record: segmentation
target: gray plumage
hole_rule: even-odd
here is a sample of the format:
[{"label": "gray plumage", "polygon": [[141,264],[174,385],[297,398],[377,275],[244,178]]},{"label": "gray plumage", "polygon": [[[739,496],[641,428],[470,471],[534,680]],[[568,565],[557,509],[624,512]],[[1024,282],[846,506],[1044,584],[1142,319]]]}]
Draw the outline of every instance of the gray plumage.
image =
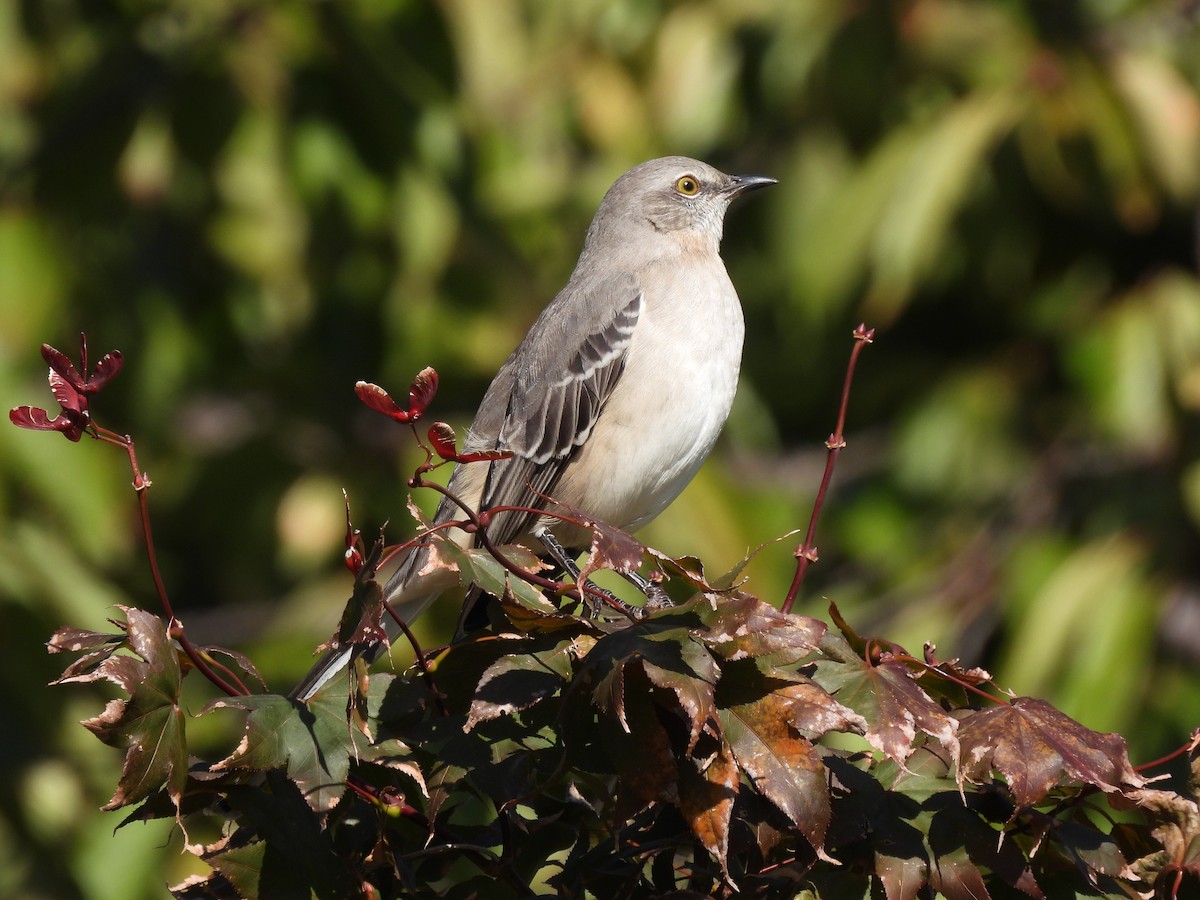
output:
[{"label": "gray plumage", "polygon": [[[702,162],[682,157],[668,157],[643,163],[621,176],[606,193],[590,226],[575,271],[497,373],[481,403],[463,447],[468,451],[505,449],[514,455],[502,461],[459,465],[448,484],[451,491],[479,510],[511,505],[544,508],[543,494],[621,528],[634,531],[659,514],[686,486],[710,452],[727,417],[737,385],[744,329],[741,305],[719,254],[726,208],[740,193],[775,182],[759,176],[729,176]],[[435,571],[425,572],[429,551],[420,547],[409,554],[386,584],[385,597],[410,622],[452,582]],[[500,545],[548,531],[568,549],[588,546],[590,533],[552,517],[510,512],[495,515],[487,536]],[[325,655],[293,693],[306,700],[348,661],[354,651],[348,648]],[[444,499],[435,516],[437,523],[464,518],[456,506]],[[451,529],[454,539],[469,547],[473,537]]]}]

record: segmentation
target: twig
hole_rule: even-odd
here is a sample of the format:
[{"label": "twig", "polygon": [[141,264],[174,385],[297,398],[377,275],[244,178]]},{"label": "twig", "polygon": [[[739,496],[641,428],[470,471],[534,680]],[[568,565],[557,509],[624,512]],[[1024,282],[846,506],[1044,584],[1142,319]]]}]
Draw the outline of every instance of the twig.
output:
[{"label": "twig", "polygon": [[217,673],[187,636],[182,623],[175,614],[157,560],[148,504],[148,490],[152,482],[138,466],[134,441],[130,435],[121,435],[94,425],[91,432],[96,439],[120,447],[126,451],[134,474],[133,486],[137,497],[144,542],[150,572],[158,598],[168,619],[168,632],[180,645],[191,662],[204,677],[229,696],[243,696],[251,694],[249,690],[227,667],[221,666],[231,677],[233,684]]},{"label": "twig", "polygon": [[810,517],[807,533],[802,544],[798,546],[794,554],[797,560],[796,571],[781,608],[784,613],[790,613],[810,563],[818,559],[817,549],[813,542],[820,513],[832,476],[838,453],[847,446],[843,433],[853,376],[858,357],[865,345],[873,342],[874,330],[861,323],[853,332],[854,342],[847,367],[836,426],[826,443],[828,453],[824,472]]}]

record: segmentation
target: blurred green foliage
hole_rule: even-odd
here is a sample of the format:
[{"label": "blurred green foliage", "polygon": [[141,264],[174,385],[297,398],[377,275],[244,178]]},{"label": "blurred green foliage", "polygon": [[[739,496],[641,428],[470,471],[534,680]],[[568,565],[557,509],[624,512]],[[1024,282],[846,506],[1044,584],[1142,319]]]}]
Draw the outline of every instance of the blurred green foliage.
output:
[{"label": "blurred green foliage", "polygon": [[[1015,691],[1043,696],[1092,728],[1123,731],[1138,762],[1177,746],[1200,719],[1200,290],[1196,270],[1200,153],[1200,25],[1190,0],[920,0],[847,4],[830,0],[574,0],[344,0],[333,2],[15,0],[0,6],[0,400],[47,404],[40,341],[71,351],[85,330],[95,355],[120,347],[128,366],[95,407],[102,424],[133,434],[155,485],[150,496],[166,578],[195,639],[239,645],[281,686],[308,666],[308,649],[331,630],[349,585],[340,568],[343,486],[361,528],[407,529],[402,479],[415,460],[402,435],[353,400],[357,378],[401,388],[425,364],[443,374],[437,415],[465,424],[492,373],[570,271],[590,214],[613,177],[646,157],[676,152],[780,178],[780,186],[731,215],[724,252],[749,320],[743,385],[723,449],[685,496],[642,536],[663,551],[699,555],[716,571],[808,518],[854,324],[864,319],[879,331],[858,372],[848,438],[806,593],[808,612],[834,598],[859,629],[985,665]],[[124,461],[104,448],[0,427],[0,607],[7,642],[2,684],[16,715],[0,748],[0,895],[36,897],[155,897],[186,862],[148,825],[122,829],[95,809],[109,798],[119,760],[74,723],[95,713],[98,697],[42,686],[57,673],[40,646],[56,625],[99,626],[116,601],[152,605]],[[769,546],[747,569],[751,589],[778,603],[791,574],[793,539]],[[426,641],[448,635],[453,610],[420,623]]]}]

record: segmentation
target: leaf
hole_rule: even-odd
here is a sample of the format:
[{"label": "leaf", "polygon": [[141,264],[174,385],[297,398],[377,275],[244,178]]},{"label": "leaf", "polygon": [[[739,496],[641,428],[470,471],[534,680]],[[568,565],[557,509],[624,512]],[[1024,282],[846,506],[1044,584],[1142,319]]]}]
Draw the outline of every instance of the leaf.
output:
[{"label": "leaf", "polygon": [[636,572],[646,558],[646,548],[638,540],[622,530],[616,527],[587,516],[579,511],[568,507],[574,517],[584,521],[592,531],[592,540],[589,555],[578,576],[578,581],[582,583],[595,571],[606,569],[625,574]]},{"label": "leaf", "polygon": [[264,897],[347,897],[356,895],[356,884],[345,863],[336,853],[327,832],[322,830],[318,817],[306,803],[296,785],[277,772],[269,772],[265,780],[266,788],[243,786],[228,791],[227,802],[239,813],[239,820],[260,839],[232,847],[222,841],[203,855],[205,861],[237,888],[239,897]]},{"label": "leaf", "polygon": [[679,796],[679,766],[671,741],[658,716],[644,673],[634,669],[629,676],[629,683],[634,687],[624,708],[624,725],[622,729],[606,728],[601,735],[616,773],[617,805],[615,815],[620,820],[628,819],[655,803],[668,802]]},{"label": "leaf", "polygon": [[873,666],[853,652],[841,636],[828,635],[822,647],[832,658],[817,663],[813,680],[834,695],[838,701],[854,710],[868,723],[865,735],[868,742],[901,765],[914,750],[914,741],[919,730],[934,737],[957,759],[960,748],[956,734],[958,723],[927,695],[916,682],[910,669],[900,660],[886,659]]},{"label": "leaf", "polygon": [[704,647],[692,639],[689,631],[675,623],[671,617],[650,617],[638,624],[602,638],[592,649],[587,658],[589,666],[598,679],[593,694],[597,706],[615,716],[627,732],[629,727],[625,714],[625,675],[627,668],[635,667],[643,672],[653,685],[673,692],[690,724],[689,752],[693,747],[704,724],[715,716],[715,685],[720,673],[712,657]]},{"label": "leaf", "polygon": [[369,646],[380,643],[389,647],[389,635],[382,623],[384,612],[384,601],[382,589],[375,577],[383,554],[384,542],[382,534],[372,546],[355,571],[352,593],[343,610],[337,630],[330,640],[321,645],[317,650],[336,649],[349,645],[362,645]]},{"label": "leaf", "polygon": [[733,596],[708,595],[708,606],[696,605],[707,630],[697,636],[719,655],[728,660],[769,656],[776,665],[784,666],[793,664],[816,651],[828,627],[819,620],[803,616],[786,614],[750,595],[741,594]]},{"label": "leaf", "polygon": [[359,380],[355,385],[355,392],[360,401],[373,410],[401,423],[407,423],[413,420],[413,416],[397,404],[386,390],[375,384]]},{"label": "leaf", "polygon": [[[811,690],[824,691],[809,683],[770,682],[774,689],[749,702],[737,703],[719,710],[722,732],[739,766],[748,776],[755,789],[764,795],[798,827],[818,854],[822,854],[825,836],[832,814],[825,767],[815,748],[796,728],[794,707],[797,702],[808,703],[807,695]],[[829,698],[830,706],[841,706]]]},{"label": "leaf", "polygon": [[[164,786],[177,809],[187,777],[186,718],[178,703],[182,674],[176,649],[161,618],[136,608],[117,606],[126,617],[124,645],[137,656],[114,655],[115,646],[103,648],[86,657],[89,671],[79,671],[76,665],[54,683],[89,683],[106,679],[129,693],[129,700],[110,700],[102,714],[81,723],[105,743],[127,751],[116,790],[104,809],[112,810],[147,798]],[[83,631],[65,639],[86,646],[97,646],[102,636],[86,637]]]},{"label": "leaf", "polygon": [[738,768],[729,745],[722,741],[713,755],[706,761],[690,758],[679,763],[679,808],[693,833],[705,848],[719,863],[724,874],[728,878],[728,855],[730,822],[739,785]]},{"label": "leaf", "polygon": [[877,851],[875,855],[875,872],[883,887],[887,900],[913,900],[921,888],[927,884],[929,867],[928,858],[915,856],[900,857]]},{"label": "leaf", "polygon": [[[233,753],[211,767],[218,772],[234,769],[261,771],[284,769],[291,780],[295,782],[312,808],[323,812],[336,805],[343,793],[352,755],[357,756],[366,745],[361,733],[347,725],[345,695],[338,697],[339,690],[323,689],[306,703],[276,695],[260,695],[223,699],[212,702],[206,710],[229,708],[248,712],[241,741]],[[387,685],[386,675],[372,680],[371,703],[374,713]]]},{"label": "leaf", "polygon": [[937,892],[948,900],[987,900],[992,896],[987,890],[981,873],[968,857],[965,849],[961,848],[953,852],[935,856],[929,872],[929,882]]},{"label": "leaf", "polygon": [[1142,789],[1127,795],[1153,824],[1151,834],[1162,849],[1135,860],[1122,874],[1140,878],[1148,883],[1155,883],[1164,871],[1179,867],[1200,877],[1200,806],[1194,801],[1169,791]]},{"label": "leaf", "polygon": [[409,416],[412,421],[419,419],[435,397],[439,383],[439,375],[433,367],[426,367],[416,375],[410,385],[409,392]]},{"label": "leaf", "polygon": [[1015,803],[1023,807],[1036,805],[1053,788],[1065,782],[1078,781],[1111,792],[1143,786],[1145,782],[1133,769],[1128,759],[1126,741],[1117,734],[1103,734],[1089,730],[1044,701],[1030,698],[1017,698],[1007,705],[974,712],[962,719],[959,730],[963,756],[959,779],[982,783],[995,771],[1006,779]]},{"label": "leaf", "polygon": [[490,665],[479,680],[464,730],[469,731],[479,723],[527,709],[559,691],[567,682],[571,674],[570,649],[574,642],[567,639],[545,648],[509,653]]}]

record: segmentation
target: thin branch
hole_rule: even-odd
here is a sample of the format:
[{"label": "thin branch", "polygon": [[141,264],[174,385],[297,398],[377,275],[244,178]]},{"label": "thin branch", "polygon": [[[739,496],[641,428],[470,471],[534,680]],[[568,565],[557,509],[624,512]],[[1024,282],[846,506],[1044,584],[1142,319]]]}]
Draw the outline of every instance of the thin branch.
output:
[{"label": "thin branch", "polygon": [[865,345],[873,341],[875,329],[867,328],[865,324],[860,324],[853,332],[854,342],[847,367],[836,426],[826,443],[828,453],[825,468],[810,518],[805,540],[795,551],[797,564],[793,579],[781,608],[784,613],[790,613],[809,565],[817,560],[818,555],[814,540],[816,529],[820,514],[831,480],[838,454],[846,445],[843,432],[849,400],[851,385],[858,357]]}]

